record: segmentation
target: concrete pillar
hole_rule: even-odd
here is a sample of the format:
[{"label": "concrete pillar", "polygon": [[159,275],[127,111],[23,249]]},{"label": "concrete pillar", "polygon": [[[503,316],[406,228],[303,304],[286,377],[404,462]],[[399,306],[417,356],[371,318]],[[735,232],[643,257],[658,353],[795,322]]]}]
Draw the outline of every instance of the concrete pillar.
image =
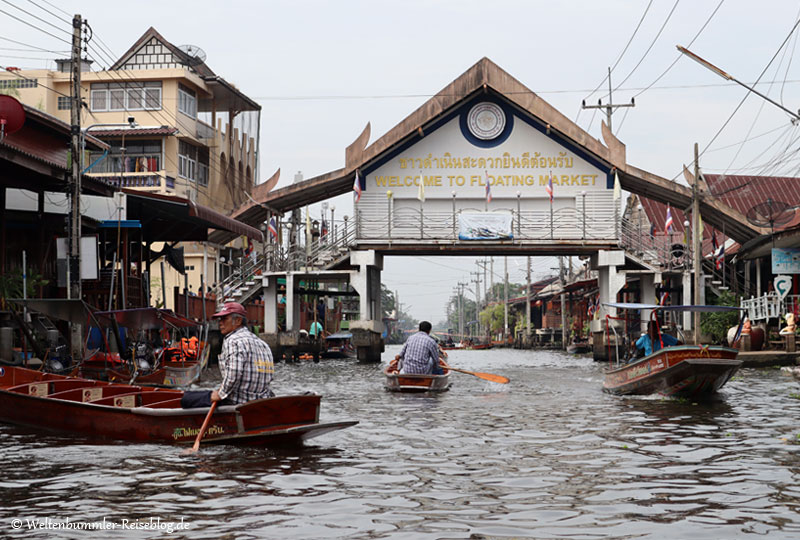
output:
[{"label": "concrete pillar", "polygon": [[278,333],[277,303],[277,294],[278,276],[276,275],[262,277],[262,289],[264,297],[264,333]]},{"label": "concrete pillar", "polygon": [[[601,360],[608,359],[608,349],[604,336],[606,328],[605,314],[616,317],[618,310],[602,305],[611,302],[616,302],[617,293],[625,286],[625,275],[617,271],[617,267],[622,267],[625,263],[625,252],[620,250],[613,251],[600,251],[591,257],[591,268],[598,271],[598,279],[600,302],[601,306],[599,319],[592,320],[591,325],[594,341],[594,360]],[[609,325],[620,328],[619,321],[609,321]],[[614,350],[612,342],[612,355]]]},{"label": "concrete pillar", "polygon": [[286,332],[299,331],[300,329],[300,303],[296,297],[295,290],[295,274],[289,271],[286,276]]},{"label": "concrete pillar", "polygon": [[383,256],[371,250],[366,251],[351,251],[351,264],[359,269],[350,273],[350,283],[359,295],[359,306],[360,320],[351,322],[352,343],[356,348],[359,361],[380,362],[380,356],[384,349],[382,334],[383,330],[381,300],[380,273],[383,267]]},{"label": "concrete pillar", "polygon": [[[647,304],[658,304],[658,299],[656,293],[656,276],[652,274],[640,274],[641,298],[641,302]],[[647,324],[651,317],[653,310],[649,309],[643,309],[641,315],[641,331],[647,333]]]},{"label": "concrete pillar", "polygon": [[[690,273],[684,272],[682,275],[682,301],[683,305],[692,305],[692,277]],[[693,313],[689,311],[682,311],[682,318],[683,316],[682,324],[684,332],[693,331]]]}]

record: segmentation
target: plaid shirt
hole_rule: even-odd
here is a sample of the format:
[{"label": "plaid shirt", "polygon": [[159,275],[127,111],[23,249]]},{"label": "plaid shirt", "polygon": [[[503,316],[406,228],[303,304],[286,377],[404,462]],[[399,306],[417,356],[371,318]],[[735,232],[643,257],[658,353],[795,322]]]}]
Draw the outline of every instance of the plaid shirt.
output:
[{"label": "plaid shirt", "polygon": [[219,359],[219,365],[223,378],[218,392],[221,398],[229,404],[238,404],[252,400],[274,396],[269,385],[273,378],[274,368],[273,359],[269,346],[243,326],[228,334],[225,338]]},{"label": "plaid shirt", "polygon": [[438,344],[425,332],[420,331],[410,336],[404,345],[399,355],[402,360],[402,366],[401,373],[414,374],[429,374],[433,372],[433,368],[438,365],[439,359]]}]

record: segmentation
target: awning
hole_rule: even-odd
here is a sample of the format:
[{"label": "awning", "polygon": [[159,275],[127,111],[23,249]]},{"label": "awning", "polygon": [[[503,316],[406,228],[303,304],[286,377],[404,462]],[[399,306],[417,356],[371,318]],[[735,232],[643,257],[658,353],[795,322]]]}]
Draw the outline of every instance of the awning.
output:
[{"label": "awning", "polygon": [[262,241],[262,234],[259,230],[202,205],[180,197],[141,192],[129,189],[121,189],[127,198],[127,219],[141,222],[143,239],[148,242],[171,241],[207,241],[209,229],[220,229],[256,240]]}]

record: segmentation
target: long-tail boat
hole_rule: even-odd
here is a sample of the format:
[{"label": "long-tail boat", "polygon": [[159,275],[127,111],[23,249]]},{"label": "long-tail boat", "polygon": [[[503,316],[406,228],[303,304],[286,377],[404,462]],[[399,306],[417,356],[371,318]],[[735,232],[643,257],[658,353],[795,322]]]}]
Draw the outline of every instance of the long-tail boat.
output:
[{"label": "long-tail boat", "polygon": [[450,386],[450,371],[447,367],[443,367],[444,373],[440,375],[428,374],[404,374],[399,372],[397,366],[397,362],[392,362],[384,369],[385,381],[385,389],[389,391],[396,392],[416,393],[423,392],[440,392],[447,391]]},{"label": "long-tail boat", "polygon": [[[181,409],[182,390],[130,385],[78,378],[37,371],[19,367],[3,366],[0,370],[0,421],[91,438],[176,444],[193,444],[208,412],[209,408]],[[306,394],[261,399],[233,406],[219,406],[212,416],[202,444],[227,444],[251,446],[267,446],[299,443],[325,433],[355,425],[354,421],[319,423],[321,395]]]},{"label": "long-tail boat", "polygon": [[[141,335],[145,339],[137,339],[133,346],[128,348],[131,352],[129,361],[123,362],[115,354],[98,352],[75,367],[70,375],[116,382],[136,382],[143,384],[170,387],[185,387],[198,380],[208,361],[210,351],[206,342],[207,326],[185,318],[169,310],[150,307],[94,313],[95,319],[108,326],[121,349],[123,345],[119,328],[129,328],[129,335]],[[168,336],[182,330],[199,327],[200,339],[175,336],[170,347]],[[157,332],[165,336],[163,346],[153,348],[147,337]]]},{"label": "long-tail boat", "polygon": [[[616,356],[618,364],[605,372],[604,391],[619,395],[636,395],[661,394],[666,396],[687,397],[696,398],[715,393],[733,376],[742,364],[737,358],[738,350],[727,347],[708,345],[693,345],[679,344],[672,346],[665,346],[640,359],[635,359],[628,363],[621,363],[619,351]],[[665,306],[646,304],[620,303],[603,305],[620,309],[650,309],[660,336],[655,315],[658,310],[699,311],[703,312],[740,310],[738,308],[723,306]]]}]

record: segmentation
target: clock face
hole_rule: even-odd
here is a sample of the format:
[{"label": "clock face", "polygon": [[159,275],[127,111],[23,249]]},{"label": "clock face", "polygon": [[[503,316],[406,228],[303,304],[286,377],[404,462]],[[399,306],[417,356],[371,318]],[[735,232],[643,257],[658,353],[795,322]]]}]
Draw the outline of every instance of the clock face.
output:
[{"label": "clock face", "polygon": [[505,128],[506,122],[505,112],[496,104],[489,102],[483,102],[472,107],[467,116],[467,123],[470,133],[477,138],[481,140],[492,140],[501,134]]}]

